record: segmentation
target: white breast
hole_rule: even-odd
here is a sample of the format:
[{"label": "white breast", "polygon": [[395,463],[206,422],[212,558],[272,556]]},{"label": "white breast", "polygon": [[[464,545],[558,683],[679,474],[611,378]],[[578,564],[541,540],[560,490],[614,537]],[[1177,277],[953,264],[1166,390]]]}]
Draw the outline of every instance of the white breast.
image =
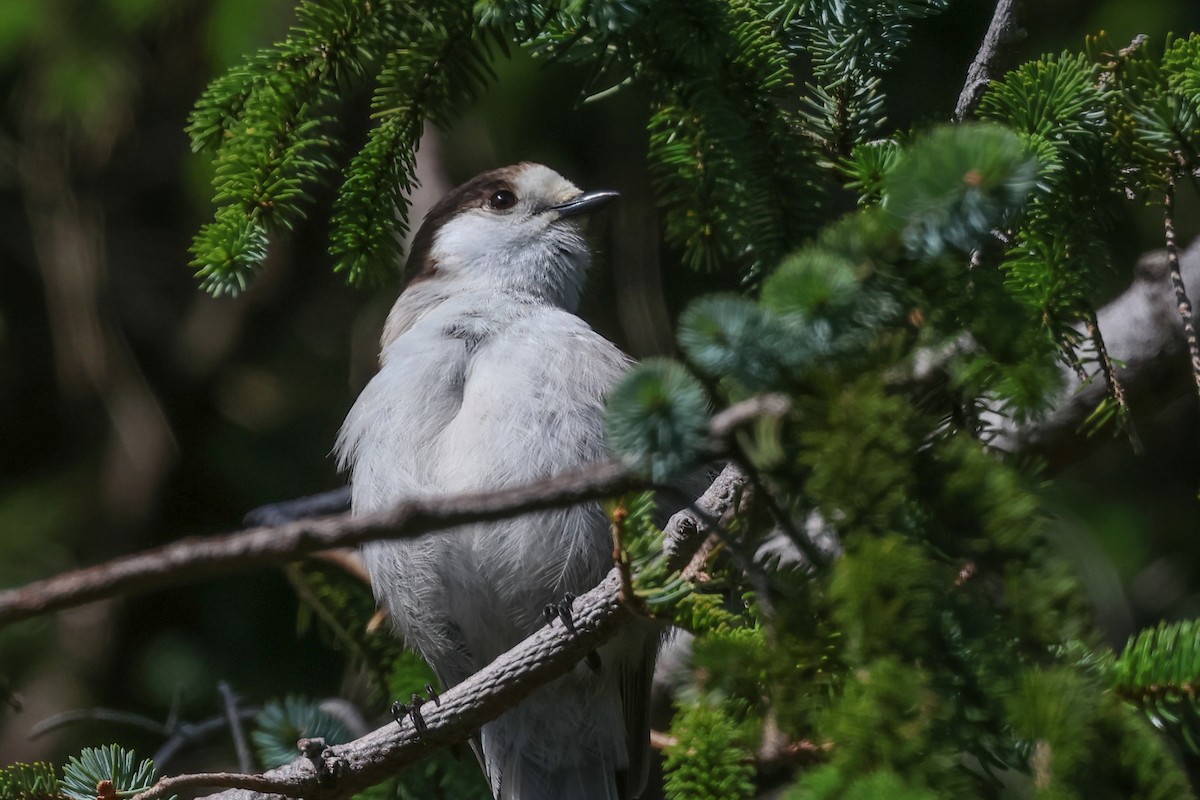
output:
[{"label": "white breast", "polygon": [[[603,399],[628,366],[628,358],[574,315],[545,304],[504,298],[458,296],[387,344],[381,369],[351,409],[337,448],[351,471],[353,506],[358,513],[385,508],[407,497],[488,489],[530,482],[607,456],[603,435]],[[369,547],[363,551],[377,591],[406,637],[434,662],[466,646],[477,658],[490,658],[537,625],[539,609],[568,590],[582,593],[602,577],[612,560],[607,523],[595,504],[429,535],[414,541]]]}]

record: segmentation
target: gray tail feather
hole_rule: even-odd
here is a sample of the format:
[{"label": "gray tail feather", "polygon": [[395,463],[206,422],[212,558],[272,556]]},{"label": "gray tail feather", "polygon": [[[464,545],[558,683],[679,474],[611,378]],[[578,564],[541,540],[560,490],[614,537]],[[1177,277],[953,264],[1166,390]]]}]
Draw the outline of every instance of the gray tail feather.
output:
[{"label": "gray tail feather", "polygon": [[505,769],[499,788],[498,800],[620,800],[616,783],[616,771],[606,763],[565,765],[549,770],[519,757]]},{"label": "gray tail feather", "polygon": [[598,750],[586,747],[555,753],[555,763],[549,763],[539,749],[514,731],[513,717],[498,720],[485,726],[482,732],[479,749],[495,800],[624,800],[624,792],[617,789],[623,771],[602,748]]},{"label": "gray tail feather", "polygon": [[601,648],[604,667],[598,677],[581,666],[536,691],[521,704],[481,728],[477,751],[496,800],[626,800],[640,795],[645,784],[647,769],[649,687],[658,632],[635,630]]}]

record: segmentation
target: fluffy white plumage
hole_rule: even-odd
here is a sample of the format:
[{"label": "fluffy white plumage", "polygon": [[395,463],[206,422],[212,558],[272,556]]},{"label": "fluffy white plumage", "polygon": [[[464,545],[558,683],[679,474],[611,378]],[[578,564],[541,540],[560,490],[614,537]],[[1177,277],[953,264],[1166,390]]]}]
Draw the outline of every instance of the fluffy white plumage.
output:
[{"label": "fluffy white plumage", "polygon": [[[452,192],[431,211],[414,242],[408,284],[394,306],[384,331],[380,370],[360,395],[342,428],[337,447],[341,463],[350,470],[354,513],[377,511],[408,497],[494,488],[529,482],[607,456],[602,427],[603,398],[629,365],[628,358],[574,314],[590,258],[576,215],[605,198],[584,194],[554,171],[538,164],[523,164],[484,174]],[[436,533],[416,540],[373,543],[362,551],[376,591],[407,643],[424,655],[447,686],[460,682],[541,626],[543,606],[591,589],[611,567],[611,541],[603,512],[595,504]],[[475,747],[495,796],[507,800],[587,800],[636,796],[644,783],[649,679],[656,637],[646,628],[633,628],[602,648],[599,675],[580,665],[483,729]]]}]

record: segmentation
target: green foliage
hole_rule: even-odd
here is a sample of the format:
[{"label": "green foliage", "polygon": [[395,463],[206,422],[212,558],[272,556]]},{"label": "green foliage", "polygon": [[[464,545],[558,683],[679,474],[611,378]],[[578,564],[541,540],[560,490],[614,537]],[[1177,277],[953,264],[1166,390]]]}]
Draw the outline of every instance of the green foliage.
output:
[{"label": "green foliage", "polygon": [[[332,565],[313,560],[290,568],[288,574],[302,601],[299,614],[299,627],[302,632],[314,623],[330,645],[346,653],[352,664],[370,679],[371,699],[381,706],[398,695],[392,693],[393,673],[398,664],[411,659],[411,655],[406,656],[402,643],[386,625],[372,627],[371,622],[376,613],[376,603],[369,587],[361,580]],[[425,684],[424,672],[419,680],[407,684],[407,693]]]},{"label": "green foliage", "polygon": [[1121,654],[1106,665],[1109,682],[1118,695],[1141,710],[1155,727],[1167,731],[1193,753],[1200,753],[1200,705],[1197,701],[1197,688],[1200,684],[1200,621],[1189,620],[1173,623],[1161,623],[1156,627],[1144,630],[1129,640]]},{"label": "green foliage", "polygon": [[820,731],[839,746],[831,761],[844,776],[865,773],[875,769],[888,768],[913,777],[925,774],[943,772],[953,759],[953,749],[944,742],[937,742],[934,737],[936,723],[945,712],[938,695],[931,686],[928,674],[918,667],[888,658],[866,663],[826,711],[821,721]]},{"label": "green foliage", "polygon": [[610,394],[606,419],[606,435],[615,452],[657,482],[665,482],[697,463],[705,448],[708,418],[707,398],[701,385],[679,365],[665,360],[649,360],[633,368]]},{"label": "green foliage", "polygon": [[1091,319],[1097,278],[1107,271],[1111,258],[1103,235],[1116,201],[1120,180],[1109,142],[1113,132],[1106,111],[1110,90],[1099,80],[1100,70],[1083,55],[1062,54],[1026,64],[1006,76],[982,99],[982,116],[1010,124],[1039,160],[1039,181],[1027,213],[1016,228],[1014,244],[1002,265],[1008,290],[1039,316],[1048,343],[1062,351],[1066,360],[1078,364],[1082,339],[1073,326]]},{"label": "green foliage", "polygon": [[250,737],[260,762],[268,769],[292,762],[297,758],[297,741],[303,738],[322,738],[330,745],[340,744],[348,741],[352,738],[342,722],[320,707],[319,703],[311,699],[290,695],[279,701],[269,701],[255,718]]},{"label": "green foliage", "polygon": [[650,122],[650,166],[667,240],[682,248],[684,263],[698,270],[732,269],[751,279],[773,266],[810,228],[814,201],[819,195],[793,100],[798,90],[791,76],[791,55],[767,17],[755,3],[672,0],[655,4],[632,34],[633,73],[654,97]]},{"label": "green foliage", "polygon": [[837,395],[823,398],[825,418],[818,424],[809,424],[800,434],[796,462],[806,476],[803,492],[819,507],[845,521],[844,530],[880,533],[892,530],[907,510],[908,498],[914,490],[914,473],[909,459],[916,446],[911,409],[903,398],[889,394],[872,374],[837,389]]},{"label": "green foliage", "polygon": [[888,770],[876,770],[846,783],[837,769],[833,767],[823,767],[810,772],[803,782],[785,796],[785,800],[823,800],[835,798],[842,800],[874,800],[879,797],[891,800],[935,800],[937,795],[925,788],[909,785],[899,776]]},{"label": "green foliage", "polygon": [[60,800],[59,782],[54,766],[43,761],[31,764],[15,763],[0,770],[0,800]]},{"label": "green foliage", "polygon": [[810,55],[814,76],[804,116],[809,127],[821,141],[824,152],[831,157],[844,157],[856,146],[873,137],[885,120],[885,99],[881,89],[882,78],[909,40],[913,21],[938,13],[948,6],[947,0],[793,0],[778,6],[774,14],[784,22],[791,36],[791,47],[796,50],[805,49]]},{"label": "green foliage", "polygon": [[784,386],[791,377],[810,363],[820,344],[811,349],[800,319],[777,316],[750,300],[734,296],[708,296],[693,303],[680,318],[678,336],[680,346],[686,356],[702,373],[734,382],[749,392],[768,390]]},{"label": "green foliage", "polygon": [[[396,2],[357,3],[352,0],[308,0],[297,8],[297,23],[286,40],[255,55],[214,82],[197,104],[188,128],[194,149],[215,150],[217,216],[195,239],[192,263],[206,288],[217,294],[242,290],[265,259],[267,234],[289,230],[306,212],[314,187],[329,176],[337,144],[334,120],[340,93],[347,87],[357,86],[379,68],[374,106],[378,119],[340,194],[335,214],[340,223],[333,247],[352,279],[377,278],[396,268],[394,236],[403,230],[404,218],[394,219],[390,202],[411,184],[415,145],[425,115],[444,120],[449,102],[468,91],[463,79],[477,75],[478,52],[468,49],[461,57],[454,46],[465,32],[470,39],[469,15],[461,3],[445,2],[418,16]],[[412,49],[394,50],[395,41],[412,42]],[[367,184],[371,188],[369,208],[363,203]]]},{"label": "green foliage", "polygon": [[[693,587],[672,606],[677,620],[698,635],[694,653],[706,696],[727,718],[761,725],[769,716],[795,739],[828,744],[825,768],[800,771],[794,797],[866,797],[883,785],[900,797],[986,796],[1012,772],[1049,782],[1043,796],[1103,796],[1099,787],[1110,784],[1133,796],[1165,796],[1180,786],[1178,769],[1085,669],[1051,656],[1063,639],[1091,636],[1088,606],[1070,570],[1045,539],[1043,515],[1026,477],[1002,464],[979,443],[970,399],[985,391],[1037,405],[1054,390],[1054,348],[1017,330],[1034,313],[1000,269],[966,268],[967,250],[988,250],[992,229],[1026,224],[1034,202],[1070,183],[1043,181],[1026,141],[994,125],[934,131],[899,145],[875,183],[881,200],[843,219],[764,279],[759,302],[723,296],[696,301],[680,319],[680,347],[719,404],[765,388],[787,390],[797,411],[775,430],[781,454],[765,479],[800,510],[817,509],[846,548],[842,557],[798,586],[795,572],[749,581],[751,604],[766,591],[774,610],[768,618],[738,611],[739,571],[716,563],[706,586]],[[946,393],[915,395],[895,370],[919,351],[957,336],[965,327],[978,336],[971,349],[946,348]],[[1086,768],[1128,735],[1138,756],[1089,772]],[[1076,738],[1072,703],[1088,704],[1074,716],[1096,733]],[[1062,696],[1036,713],[1029,706],[1056,692]],[[733,549],[750,529],[730,537]],[[929,314],[900,313],[915,306]]]},{"label": "green foliage", "polygon": [[473,17],[463,3],[434,4],[424,15],[413,15],[420,23],[415,29],[410,26],[398,38],[402,45],[387,51],[371,103],[375,123],[359,153],[352,158],[334,206],[332,248],[339,270],[345,270],[352,281],[376,280],[396,272],[399,265],[399,242],[407,230],[407,196],[415,186],[415,155],[426,118],[444,128],[451,121],[454,109],[485,86],[491,74],[487,51],[481,46]]},{"label": "green foliage", "polygon": [[845,637],[843,646],[847,655],[857,662],[865,662],[894,652],[917,659],[928,657],[932,649],[931,628],[938,620],[934,610],[938,586],[945,583],[945,578],[919,546],[894,535],[863,541],[836,564],[828,591],[834,610],[834,621]]},{"label": "green foliage", "polygon": [[839,166],[841,171],[847,178],[847,188],[857,192],[861,203],[877,202],[882,189],[882,180],[884,175],[893,169],[900,152],[899,143],[892,140],[875,140],[857,143],[849,155]]},{"label": "green foliage", "polygon": [[99,793],[98,786],[104,782],[110,782],[114,791],[131,795],[150,787],[155,781],[154,766],[148,758],[135,766],[135,753],[113,745],[106,745],[96,748],[86,748],[77,756],[70,758],[64,767],[60,791],[72,800],[94,800]]},{"label": "green foliage", "polygon": [[1095,768],[1089,757],[1095,748],[1099,710],[1094,701],[1096,687],[1075,671],[1064,668],[1026,671],[1007,700],[1008,711],[1016,734],[1032,744],[1030,761],[1039,796],[1063,796],[1063,787],[1079,780],[1081,771]]},{"label": "green foliage", "polygon": [[671,734],[675,740],[665,751],[665,789],[668,800],[735,800],[754,796],[754,769],[744,744],[745,736],[740,726],[726,715],[720,706],[710,704],[701,699],[680,709],[671,726]]},{"label": "green foliage", "polygon": [[934,260],[953,249],[965,254],[980,246],[993,228],[999,227],[1023,206],[1028,192],[1033,188],[1036,164],[1013,134],[997,126],[961,125],[939,128],[916,140],[900,154],[895,164],[883,177],[883,207],[905,220],[903,238],[914,258]]},{"label": "green foliage", "polygon": [[450,751],[442,750],[401,773],[393,788],[390,783],[381,785],[390,789],[380,795],[381,800],[456,800],[489,800],[492,796],[486,781],[475,765],[461,755]]},{"label": "green foliage", "polygon": [[334,204],[331,243],[337,266],[353,281],[378,280],[399,267],[398,239],[407,230],[406,195],[413,188],[416,148],[426,119],[443,126],[491,77],[488,43],[526,42],[534,54],[595,64],[593,76],[585,90],[604,80],[636,83],[651,95],[650,160],[668,241],[679,247],[684,262],[698,269],[733,268],[749,279],[766,271],[811,229],[817,180],[794,103],[792,35],[786,35],[754,2],[570,3],[548,9],[524,3],[465,3],[443,0],[411,15],[398,3],[309,2],[301,3],[296,27],[285,41],[257,54],[215,81],[197,104],[189,130],[195,148],[215,150],[217,215],[195,238],[193,265],[206,288],[217,293],[243,289],[264,260],[267,236],[287,230],[308,212],[313,187],[328,177],[340,142],[335,119],[339,95],[374,75],[373,126],[350,163]]}]

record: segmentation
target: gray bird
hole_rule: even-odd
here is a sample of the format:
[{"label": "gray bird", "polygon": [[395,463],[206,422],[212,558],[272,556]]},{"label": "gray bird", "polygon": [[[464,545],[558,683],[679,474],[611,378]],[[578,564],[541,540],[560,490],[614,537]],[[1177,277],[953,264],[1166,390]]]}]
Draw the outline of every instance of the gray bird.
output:
[{"label": "gray bird", "polygon": [[[482,174],[454,190],[432,208],[413,241],[407,267],[409,279],[389,315],[381,340],[380,369],[350,410],[336,444],[341,466],[350,472],[353,512],[360,514],[386,509],[406,498],[498,488],[535,481],[608,456],[602,421],[605,396],[630,366],[629,358],[575,315],[590,258],[580,218],[612,200],[616,192],[582,192],[556,172],[540,164],[524,163]],[[443,531],[412,540],[373,542],[362,550],[375,590],[407,644],[421,653],[447,687],[461,682],[544,624],[543,608],[593,588],[613,565],[609,526],[598,503]],[[635,623],[601,648],[598,673],[582,663],[484,727],[473,745],[495,797],[505,800],[596,800],[638,797],[646,781],[649,689],[658,636],[646,625]]]}]

